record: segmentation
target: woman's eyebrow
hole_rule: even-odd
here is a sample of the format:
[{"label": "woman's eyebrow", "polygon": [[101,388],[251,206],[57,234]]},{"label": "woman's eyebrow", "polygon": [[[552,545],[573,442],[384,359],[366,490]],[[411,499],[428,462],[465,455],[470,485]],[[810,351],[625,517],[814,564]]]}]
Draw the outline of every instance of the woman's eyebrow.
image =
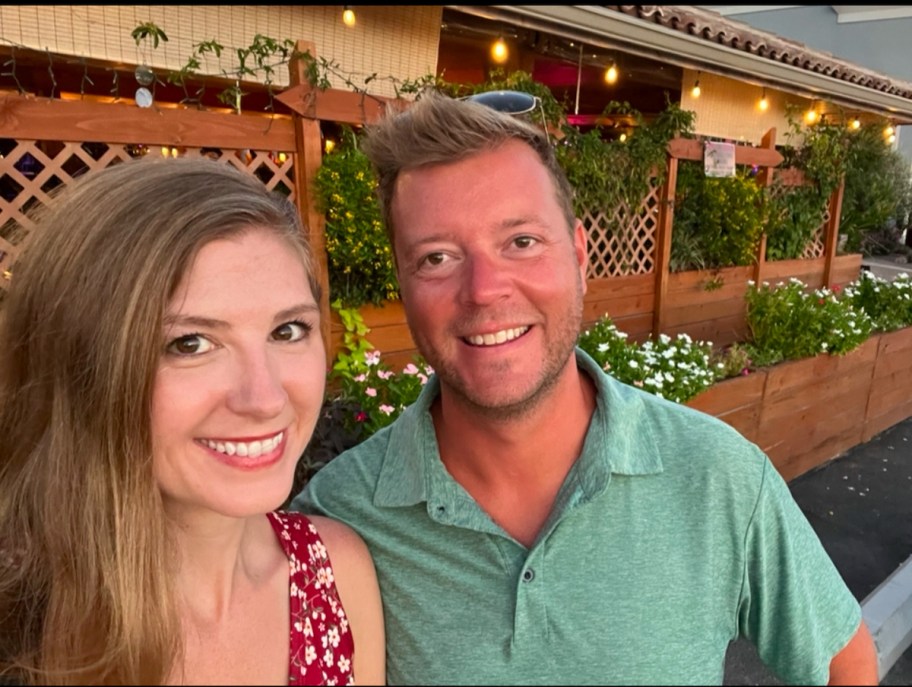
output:
[{"label": "woman's eyebrow", "polygon": [[[230,326],[228,322],[215,318],[194,315],[168,314],[163,318],[163,326],[168,327],[176,325],[214,329],[226,328]],[[280,310],[274,317],[274,321],[281,321],[303,316],[319,313],[319,307],[314,303],[302,303]]]}]

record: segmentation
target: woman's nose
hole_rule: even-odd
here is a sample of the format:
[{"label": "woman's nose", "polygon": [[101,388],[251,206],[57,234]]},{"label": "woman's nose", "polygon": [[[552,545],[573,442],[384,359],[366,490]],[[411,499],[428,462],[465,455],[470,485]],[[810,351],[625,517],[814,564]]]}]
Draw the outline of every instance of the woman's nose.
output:
[{"label": "woman's nose", "polygon": [[280,413],[287,403],[288,397],[283,382],[278,362],[271,357],[267,351],[245,353],[240,356],[233,372],[235,376],[228,399],[228,407],[237,414],[266,418],[274,417]]}]

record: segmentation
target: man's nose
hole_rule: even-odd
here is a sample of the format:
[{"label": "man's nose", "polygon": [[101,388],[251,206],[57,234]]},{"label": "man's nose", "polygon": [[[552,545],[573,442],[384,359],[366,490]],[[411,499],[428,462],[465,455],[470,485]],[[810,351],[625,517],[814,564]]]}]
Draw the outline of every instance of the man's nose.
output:
[{"label": "man's nose", "polygon": [[467,259],[462,272],[462,280],[460,292],[461,298],[465,303],[473,305],[487,305],[507,297],[512,289],[512,279],[508,268],[500,261],[486,255],[474,255]]}]

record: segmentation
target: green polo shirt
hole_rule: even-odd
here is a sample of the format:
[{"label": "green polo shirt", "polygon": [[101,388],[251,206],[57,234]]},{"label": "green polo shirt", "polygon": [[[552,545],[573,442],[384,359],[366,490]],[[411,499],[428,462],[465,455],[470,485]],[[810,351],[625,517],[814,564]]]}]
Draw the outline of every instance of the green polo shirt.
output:
[{"label": "green polo shirt", "polygon": [[328,515],[351,525],[364,538],[374,558],[384,603],[389,684],[721,684],[728,642],[742,636],[754,642],[764,662],[786,682],[826,684],[830,660],[854,636],[862,611],[768,458],[728,425],[710,416],[615,381],[578,348],[577,363],[597,382],[598,403],[580,456],[566,478],[551,515],[531,549],[522,546],[497,525],[447,472],[440,459],[429,408],[440,387],[433,377],[417,400],[396,422],[322,467],[291,507]]}]

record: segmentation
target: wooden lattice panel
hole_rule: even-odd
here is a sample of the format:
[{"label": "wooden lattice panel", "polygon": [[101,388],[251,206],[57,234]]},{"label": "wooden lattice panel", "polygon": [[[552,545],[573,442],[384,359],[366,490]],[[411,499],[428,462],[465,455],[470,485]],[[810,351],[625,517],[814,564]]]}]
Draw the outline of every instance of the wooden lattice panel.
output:
[{"label": "wooden lattice panel", "polygon": [[[830,202],[826,204],[821,224],[815,230],[802,252],[799,259],[816,259],[824,256],[825,252],[825,243],[826,229],[831,216]],[[767,192],[776,197],[788,191],[791,185],[780,185],[776,184],[767,188]]]},{"label": "wooden lattice panel", "polygon": [[613,209],[596,209],[583,213],[582,220],[588,235],[588,278],[612,277],[650,273],[655,269],[655,252],[658,218],[660,187],[653,181],[650,190],[634,213],[625,202]]},{"label": "wooden lattice panel", "polygon": [[247,172],[262,181],[268,189],[280,192],[294,200],[295,192],[293,154],[251,150],[223,150],[211,148],[196,148],[174,149],[120,144],[19,141],[0,140],[0,247],[0,290],[5,290],[10,284],[16,259],[22,252],[34,227],[31,212],[52,202],[51,192],[89,171],[100,169],[143,155],[189,156],[194,157],[204,155]]},{"label": "wooden lattice panel", "polygon": [[813,235],[805,247],[800,258],[804,259],[814,259],[823,257],[825,254],[825,243],[826,231],[831,215],[831,210],[828,202],[824,214],[822,223],[818,226]]}]

